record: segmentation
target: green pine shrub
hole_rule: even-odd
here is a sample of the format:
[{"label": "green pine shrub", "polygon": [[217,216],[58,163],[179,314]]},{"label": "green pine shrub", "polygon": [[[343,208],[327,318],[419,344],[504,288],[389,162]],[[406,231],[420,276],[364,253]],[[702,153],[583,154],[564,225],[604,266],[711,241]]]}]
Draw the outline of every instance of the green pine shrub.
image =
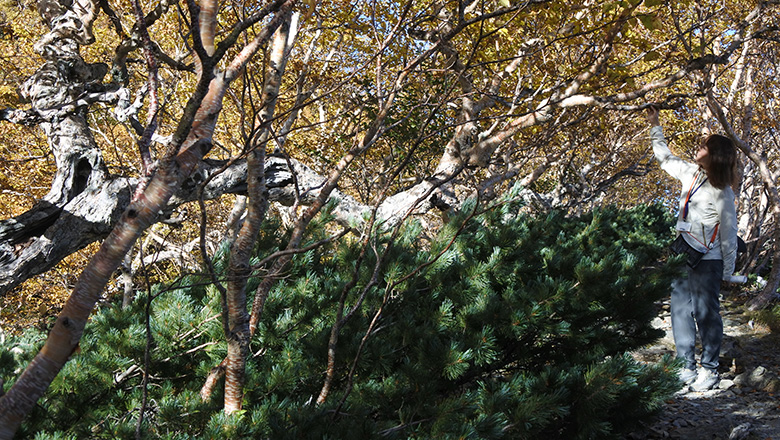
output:
[{"label": "green pine shrub", "polygon": [[[244,410],[228,417],[222,413],[220,388],[206,403],[198,395],[207,373],[226,356],[218,291],[204,275],[192,276],[141,294],[129,309],[110,303],[101,306],[85,330],[80,352],[68,363],[19,433],[19,438],[134,438],[141,400],[141,383],[147,337],[144,308],[151,294],[149,385],[143,432],[145,438],[394,439],[499,439],[611,439],[654,414],[678,386],[671,359],[656,365],[641,365],[625,354],[660,337],[649,323],[656,315],[655,302],[667,295],[677,265],[664,262],[671,221],[660,206],[642,206],[627,210],[604,208],[575,218],[558,211],[539,217],[519,215],[516,204],[506,203],[467,219],[455,218],[430,242],[423,240],[420,225],[409,225],[393,243],[389,234],[377,235],[359,265],[360,243],[346,242],[323,246],[295,257],[286,273],[270,294],[250,350]],[[0,377],[9,382],[35,354],[45,335],[32,330],[19,337],[6,340],[0,352]],[[357,285],[345,295],[345,312],[360,305],[339,332],[334,382],[325,404],[315,405],[325,375],[328,343],[344,287],[357,271]],[[268,221],[258,244],[258,258],[283,245],[285,238],[278,225]],[[325,217],[309,233],[312,243],[326,236]],[[373,270],[381,253],[386,252],[376,284],[371,282]],[[214,259],[218,271],[225,271],[224,249]],[[381,307],[381,314],[370,332],[366,330]],[[262,272],[250,284],[256,287]]]}]

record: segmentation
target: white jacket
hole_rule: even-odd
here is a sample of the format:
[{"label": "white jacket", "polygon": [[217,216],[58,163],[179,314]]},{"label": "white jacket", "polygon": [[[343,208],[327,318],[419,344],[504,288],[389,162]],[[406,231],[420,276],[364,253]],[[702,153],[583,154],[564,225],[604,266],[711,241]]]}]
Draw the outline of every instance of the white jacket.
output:
[{"label": "white jacket", "polygon": [[[683,220],[683,208],[690,188],[694,188],[693,194],[690,198],[686,222],[690,224],[690,234],[684,233],[683,238],[695,249],[705,253],[703,260],[723,260],[723,280],[734,274],[737,249],[737,224],[734,192],[729,185],[721,190],[711,185],[703,169],[694,163],[686,161],[672,154],[668,147],[661,126],[653,126],[650,131],[652,149],[663,170],[682,183],[682,189],[679,202],[680,213],[677,220]],[[708,252],[706,245],[710,244],[716,225],[720,225]],[[697,180],[694,185],[693,178]],[[703,185],[699,186],[704,179]]]}]

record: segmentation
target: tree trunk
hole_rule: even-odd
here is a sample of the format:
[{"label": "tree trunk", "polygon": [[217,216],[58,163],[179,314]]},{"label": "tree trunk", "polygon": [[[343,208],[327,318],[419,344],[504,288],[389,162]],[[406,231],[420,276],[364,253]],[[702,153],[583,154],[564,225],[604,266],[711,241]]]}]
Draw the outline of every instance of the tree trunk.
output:
[{"label": "tree trunk", "polygon": [[268,195],[266,187],[264,168],[265,162],[265,151],[270,135],[270,124],[273,119],[282,76],[286,65],[291,27],[289,20],[285,20],[275,34],[262,96],[262,108],[256,120],[255,133],[249,143],[250,149],[247,160],[247,169],[248,201],[246,218],[232,247],[228,277],[227,301],[229,322],[227,362],[225,372],[224,412],[228,414],[241,410],[242,404],[246,364],[251,337],[246,287],[248,279],[251,274],[250,263],[253,248],[268,208]]},{"label": "tree trunk", "polygon": [[0,400],[0,439],[10,439],[26,415],[44,393],[51,382],[76,349],[89,316],[103,289],[125,256],[142,232],[154,221],[160,208],[164,206],[184,174],[176,169],[192,170],[191,163],[173,163],[166,169],[160,170],[140,198],[132,203],[79,278],[78,282],[55,323],[43,347],[9,391]]},{"label": "tree trunk", "polygon": [[[725,112],[712,93],[711,91],[707,97],[708,104],[713,111],[726,132],[739,148],[756,166],[760,177],[768,196],[774,225],[780,225],[780,194],[768,165],[766,156],[759,155],[743,140],[735,133],[726,116]],[[756,310],[766,307],[777,295],[777,290],[780,285],[780,265],[774,264],[762,292],[747,303],[748,310]],[[772,236],[773,247],[771,253],[773,262],[780,262],[780,228],[775,227]]]}]

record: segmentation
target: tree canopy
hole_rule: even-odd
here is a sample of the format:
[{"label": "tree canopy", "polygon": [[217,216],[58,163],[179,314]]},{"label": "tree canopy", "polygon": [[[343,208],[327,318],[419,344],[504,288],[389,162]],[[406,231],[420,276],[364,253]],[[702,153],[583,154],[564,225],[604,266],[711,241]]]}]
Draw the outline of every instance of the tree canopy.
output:
[{"label": "tree canopy", "polygon": [[[212,0],[142,4],[138,1],[40,0],[36,7],[21,1],[6,1],[0,9],[3,74],[1,124],[0,291],[4,302],[55,283],[72,292],[50,331],[46,345],[0,402],[3,423],[14,429],[76,349],[90,313],[107,288],[131,301],[135,288],[187,272],[210,269],[216,249],[227,245],[230,264],[224,277],[211,276],[221,295],[227,352],[215,375],[225,374],[225,410],[240,411],[247,350],[260,322],[268,294],[285,274],[293,256],[304,251],[312,221],[329,205],[331,239],[357,240],[370,250],[372,238],[416,218],[431,235],[462,211],[466,199],[488,204],[519,184],[526,209],[541,212],[558,209],[580,214],[607,203],[628,206],[650,202],[672,203],[679,189],[653,163],[642,110],[652,104],[662,109],[662,122],[673,150],[687,158],[705,132],[726,132],[742,150],[738,196],[741,234],[749,245],[740,270],[767,278],[752,306],[764,306],[775,297],[780,276],[780,197],[776,187],[778,1],[587,1],[581,4],[552,0],[331,2],[283,0],[221,4]],[[278,216],[292,232],[282,249],[268,249],[259,267],[252,260],[261,224],[269,216]],[[262,280],[249,297],[247,283],[261,266]]]}]

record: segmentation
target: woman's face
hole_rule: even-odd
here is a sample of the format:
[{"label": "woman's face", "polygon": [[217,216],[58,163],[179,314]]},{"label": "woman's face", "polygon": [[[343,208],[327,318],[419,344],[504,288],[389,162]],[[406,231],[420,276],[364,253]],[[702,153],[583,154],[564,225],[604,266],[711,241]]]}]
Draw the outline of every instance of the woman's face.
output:
[{"label": "woman's face", "polygon": [[696,153],[694,157],[695,161],[701,166],[706,169],[710,163],[711,159],[709,155],[708,147],[702,143]]}]

